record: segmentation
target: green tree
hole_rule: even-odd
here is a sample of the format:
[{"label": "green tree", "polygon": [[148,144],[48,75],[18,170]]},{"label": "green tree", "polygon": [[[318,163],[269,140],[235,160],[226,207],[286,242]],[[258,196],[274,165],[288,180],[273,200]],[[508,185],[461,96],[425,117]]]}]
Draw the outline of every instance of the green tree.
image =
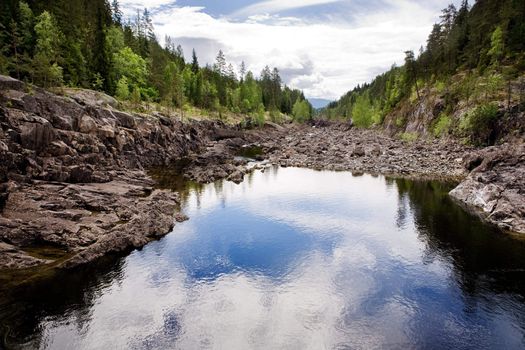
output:
[{"label": "green tree", "polygon": [[129,84],[133,87],[144,87],[146,82],[147,74],[148,74],[146,61],[140,56],[134,53],[131,48],[125,47],[115,54],[113,60],[116,77],[119,81],[123,76],[127,77]]},{"label": "green tree", "polygon": [[163,98],[168,106],[169,107],[174,106],[182,107],[184,102],[184,83],[183,78],[179,70],[178,65],[174,62],[169,62],[164,71],[164,94]]},{"label": "green tree", "polygon": [[107,14],[100,5],[97,9],[96,22],[93,52],[94,52],[93,59],[93,76],[97,78],[97,73],[103,79],[103,89],[107,92],[113,93],[114,89],[114,83],[110,76],[111,70],[111,58],[106,43],[106,32]]},{"label": "green tree", "polygon": [[222,76],[227,76],[227,65],[225,56],[222,50],[219,50],[213,68],[215,72]]},{"label": "green tree", "polygon": [[35,56],[33,62],[35,69],[36,80],[46,87],[55,84],[62,84],[62,71],[60,66],[58,66],[59,54],[59,47],[61,39],[61,34],[55,23],[54,19],[49,12],[45,11],[37,17],[35,26],[36,42]]},{"label": "green tree", "polygon": [[124,75],[123,78],[122,76],[118,82],[117,81],[116,94],[117,98],[122,99],[120,100],[125,100],[129,99],[130,95],[129,87],[127,79]]},{"label": "green tree", "polygon": [[134,86],[131,95],[131,100],[136,109],[137,108],[138,108],[140,104],[142,99],[141,96],[140,88],[138,86]]},{"label": "green tree", "polygon": [[118,0],[113,0],[111,4],[112,18],[114,22],[117,26],[121,26],[122,24],[122,20],[123,14],[121,10],[120,11],[120,6]]},{"label": "green tree", "polygon": [[380,114],[376,107],[372,103],[368,91],[367,91],[357,97],[351,111],[352,116],[352,120],[355,125],[359,127],[369,127],[375,124],[380,124],[381,120]]},{"label": "green tree", "polygon": [[310,106],[306,100],[301,101],[297,100],[294,105],[293,108],[293,112],[294,120],[302,123],[311,118],[310,110]]},{"label": "green tree", "polygon": [[418,85],[418,79],[417,64],[414,56],[414,52],[412,51],[406,51],[405,54],[406,55],[405,60],[405,65],[407,73],[407,78],[408,76],[407,82],[410,88],[411,84],[415,84],[418,101],[422,100],[421,99],[420,93]]},{"label": "green tree", "polygon": [[199,65],[197,55],[195,49],[193,49],[192,54],[192,59],[191,68],[194,74],[197,74],[199,70]]},{"label": "green tree", "polygon": [[27,3],[23,1],[20,1],[19,6],[19,11],[20,17],[18,23],[20,34],[20,47],[23,53],[27,54],[29,57],[32,53],[33,47],[35,43],[34,42],[35,33],[34,32],[34,16],[33,12]]},{"label": "green tree", "polygon": [[260,89],[254,77],[252,72],[249,71],[246,75],[244,81],[240,84],[239,98],[240,108],[241,112],[246,113],[255,112],[262,103],[262,94]]},{"label": "green tree", "polygon": [[491,47],[488,53],[492,60],[492,63],[495,64],[500,61],[504,54],[504,34],[502,29],[499,25],[494,31],[492,34],[491,39]]}]

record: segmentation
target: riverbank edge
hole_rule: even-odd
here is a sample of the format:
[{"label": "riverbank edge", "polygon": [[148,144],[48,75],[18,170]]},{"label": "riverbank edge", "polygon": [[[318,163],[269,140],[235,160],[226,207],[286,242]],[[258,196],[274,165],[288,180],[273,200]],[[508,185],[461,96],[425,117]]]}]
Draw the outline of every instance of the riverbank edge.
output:
[{"label": "riverbank edge", "polygon": [[[181,214],[174,214],[180,203],[178,194],[168,190],[155,189],[155,182],[144,170],[153,167],[171,167],[182,159],[188,160],[181,170],[186,179],[201,183],[208,183],[222,179],[240,183],[246,173],[259,167],[248,168],[246,159],[237,157],[249,148],[256,147],[261,151],[254,157],[279,166],[378,174],[389,176],[416,179],[462,181],[450,195],[487,221],[509,231],[525,232],[522,212],[523,204],[523,144],[508,144],[481,150],[467,147],[453,140],[420,140],[409,142],[392,138],[378,131],[354,129],[345,124],[332,124],[325,127],[306,125],[267,125],[261,129],[245,130],[211,121],[182,123],[159,114],[143,115],[121,112],[113,102],[92,96],[72,97],[58,96],[42,90],[33,90],[23,83],[7,77],[0,77],[0,156],[2,160],[0,231],[0,268],[7,270],[30,270],[38,267],[69,268],[88,263],[105,255],[138,248],[170,232],[175,222],[187,219]],[[55,247],[65,251],[62,257],[34,254],[38,245]]]}]

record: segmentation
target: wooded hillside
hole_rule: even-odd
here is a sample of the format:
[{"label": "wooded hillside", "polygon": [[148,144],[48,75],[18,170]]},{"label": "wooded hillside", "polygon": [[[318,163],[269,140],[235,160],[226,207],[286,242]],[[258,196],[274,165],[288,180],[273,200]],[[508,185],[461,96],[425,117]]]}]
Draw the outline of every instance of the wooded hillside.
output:
[{"label": "wooded hillside", "polygon": [[122,100],[139,104],[143,101],[160,103],[169,109],[192,106],[221,113],[228,111],[253,116],[256,121],[263,122],[266,111],[274,119],[278,119],[284,114],[293,115],[296,120],[302,121],[310,118],[313,110],[301,91],[288,88],[282,82],[277,68],[266,67],[257,78],[243,63],[238,72],[227,61],[224,53],[219,51],[214,65],[201,67],[198,61],[197,53],[193,50],[191,62],[185,62],[183,49],[173,38],[165,37],[162,46],[155,34],[151,15],[146,8],[139,12],[132,18],[124,19],[117,0],[110,3],[104,0],[79,0],[29,1],[5,0],[0,3],[0,74],[7,74],[19,79],[45,87],[63,86],[88,88],[103,91]]},{"label": "wooded hillside", "polygon": [[367,127],[389,123],[403,131],[406,124],[406,114],[418,107],[422,107],[432,99],[436,102],[435,118],[431,118],[429,128],[436,137],[452,133],[469,138],[474,143],[490,143],[490,132],[503,108],[523,107],[525,88],[525,0],[477,0],[471,8],[468,1],[464,0],[459,9],[452,5],[443,10],[439,22],[435,24],[426,44],[417,55],[407,50],[404,66],[395,66],[369,83],[357,87],[343,96],[340,100],[329,105],[323,113],[324,117],[352,119],[356,126]]}]

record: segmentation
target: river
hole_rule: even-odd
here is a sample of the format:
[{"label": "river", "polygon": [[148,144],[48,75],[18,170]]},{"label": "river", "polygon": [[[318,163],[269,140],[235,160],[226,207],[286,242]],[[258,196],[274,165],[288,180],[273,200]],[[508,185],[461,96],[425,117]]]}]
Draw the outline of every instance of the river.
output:
[{"label": "river", "polygon": [[0,323],[6,348],[79,349],[442,349],[516,349],[525,347],[525,242],[485,224],[453,202],[447,195],[451,185],[434,182],[422,182],[348,173],[276,167],[252,173],[239,185],[224,181],[202,186],[187,184],[182,192],[182,210],[192,219],[177,226],[168,236],[126,256],[105,258],[95,264],[31,283],[0,298]]}]

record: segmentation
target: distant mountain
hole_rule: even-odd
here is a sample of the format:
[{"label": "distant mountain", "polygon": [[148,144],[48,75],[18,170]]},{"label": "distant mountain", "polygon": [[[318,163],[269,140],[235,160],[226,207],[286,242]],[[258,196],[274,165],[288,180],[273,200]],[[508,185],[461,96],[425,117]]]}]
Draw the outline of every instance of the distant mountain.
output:
[{"label": "distant mountain", "polygon": [[308,98],[309,101],[315,109],[318,109],[326,107],[331,101],[332,100],[313,98]]}]

